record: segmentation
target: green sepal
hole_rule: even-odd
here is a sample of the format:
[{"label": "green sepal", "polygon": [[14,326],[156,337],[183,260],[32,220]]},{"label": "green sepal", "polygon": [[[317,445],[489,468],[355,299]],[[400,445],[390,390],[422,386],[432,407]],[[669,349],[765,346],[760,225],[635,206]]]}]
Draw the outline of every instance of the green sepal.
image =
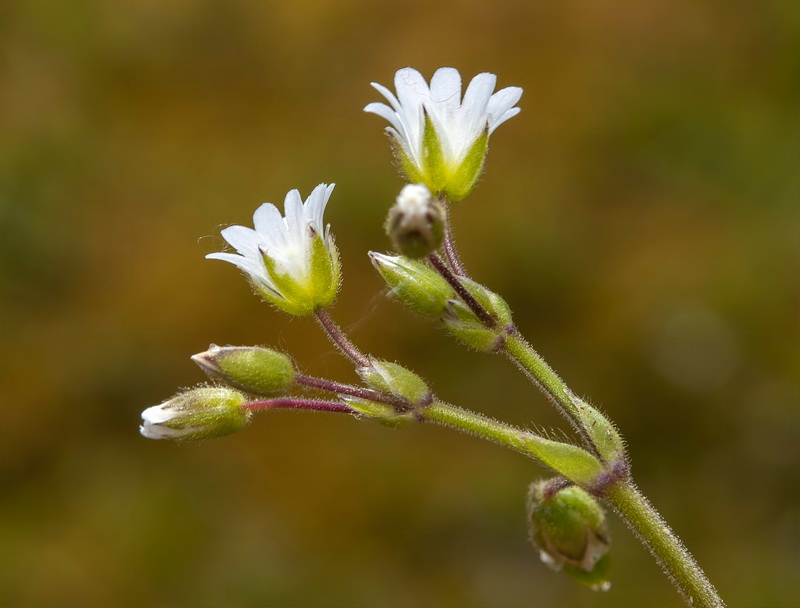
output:
[{"label": "green sepal", "polygon": [[462,284],[484,309],[488,311],[490,315],[496,319],[499,325],[504,326],[512,323],[512,314],[509,306],[501,296],[482,285],[470,279],[463,277],[459,277],[459,280]]},{"label": "green sepal", "polygon": [[348,395],[339,395],[339,399],[345,403],[357,413],[356,415],[362,415],[388,426],[395,428],[416,421],[416,415],[413,411],[399,412],[393,407],[387,404],[355,397]]},{"label": "green sepal", "polygon": [[312,293],[309,288],[309,283],[302,284],[297,281],[288,273],[278,273],[275,261],[265,254],[264,259],[266,270],[278,293],[264,290],[259,290],[263,298],[284,312],[298,316],[306,316],[312,314],[316,308]]},{"label": "green sepal", "polygon": [[449,171],[445,164],[442,143],[429,113],[423,107],[424,117],[424,122],[422,140],[422,153],[423,181],[432,193],[436,194],[446,190]]},{"label": "green sepal", "polygon": [[370,258],[389,288],[391,294],[412,310],[422,315],[439,318],[444,314],[449,301],[456,297],[455,292],[445,279],[434,270],[422,263],[402,256],[387,256],[370,252]]},{"label": "green sepal", "polygon": [[390,139],[390,143],[397,166],[398,171],[405,176],[410,183],[419,183],[425,181],[424,177],[420,170],[414,162],[396,132],[392,128],[387,128],[386,132]]},{"label": "green sepal", "polygon": [[316,308],[324,308],[329,306],[334,302],[340,286],[340,265],[338,251],[331,240],[327,244],[323,235],[313,233],[311,244],[311,254],[310,273],[308,289],[311,293],[311,298]]},{"label": "green sepal", "polygon": [[291,359],[285,353],[262,347],[241,347],[233,346],[221,347],[212,344],[207,351],[195,355],[191,358],[210,376],[249,393],[265,396],[276,396],[285,393],[293,384],[296,373]]},{"label": "green sepal", "polygon": [[609,590],[611,586],[610,580],[610,554],[607,553],[598,559],[594,566],[588,571],[578,566],[570,564],[564,564],[563,571],[580,584],[596,591],[605,591]]},{"label": "green sepal", "polygon": [[370,358],[370,366],[361,367],[357,369],[358,374],[367,385],[376,390],[405,400],[411,405],[417,405],[429,400],[431,394],[427,385],[421,377],[399,364]]},{"label": "green sepal", "polygon": [[563,570],[578,582],[596,589],[607,589],[610,585],[608,581],[610,539],[604,511],[596,499],[577,486],[559,487],[557,479],[531,483],[528,498],[528,510],[530,538],[540,550],[542,560],[556,570]]},{"label": "green sepal", "polygon": [[526,447],[533,456],[554,471],[579,485],[589,486],[604,470],[598,459],[582,448],[569,444],[550,440],[536,435],[529,434],[525,436]]},{"label": "green sepal", "polygon": [[466,346],[482,352],[497,352],[503,345],[503,333],[501,327],[488,328],[478,319],[470,308],[460,300],[450,300],[447,304],[446,312],[442,319],[443,324],[448,332],[460,342]]},{"label": "green sepal", "polygon": [[599,455],[608,462],[624,457],[625,451],[624,441],[614,425],[603,414],[588,403],[575,397],[577,415],[580,420],[582,426],[588,434]]},{"label": "green sepal", "polygon": [[445,193],[452,202],[460,201],[470,194],[475,187],[481,175],[488,150],[489,130],[487,124],[480,136],[473,143],[458,166],[448,177]]},{"label": "green sepal", "polygon": [[512,324],[512,316],[511,311],[504,299],[481,284],[463,277],[458,277],[461,284],[490,315],[496,322],[493,327],[487,327],[462,300],[451,300],[447,306],[446,313],[442,319],[446,328],[454,337],[467,346],[483,352],[496,352],[503,346],[506,328]]}]

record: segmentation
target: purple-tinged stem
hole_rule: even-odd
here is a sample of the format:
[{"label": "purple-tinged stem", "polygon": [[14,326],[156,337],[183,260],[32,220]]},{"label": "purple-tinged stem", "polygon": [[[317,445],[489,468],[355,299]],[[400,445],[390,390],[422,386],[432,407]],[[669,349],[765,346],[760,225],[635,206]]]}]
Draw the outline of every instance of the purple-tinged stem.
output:
[{"label": "purple-tinged stem", "polygon": [[467,277],[467,273],[461,261],[455,246],[454,240],[451,227],[451,218],[449,206],[449,200],[445,197],[441,195],[440,201],[444,214],[444,238],[443,247],[446,258],[450,266],[457,275]]},{"label": "purple-tinged stem", "polygon": [[275,409],[304,409],[308,410],[341,413],[354,413],[352,409],[343,403],[334,401],[319,400],[285,397],[248,402],[241,407],[246,410],[257,411]]},{"label": "purple-tinged stem", "polygon": [[356,364],[361,367],[367,367],[371,364],[369,358],[360,351],[347,337],[339,327],[323,309],[319,309],[315,311],[316,318],[329,337],[345,356],[352,360]]},{"label": "purple-tinged stem", "polygon": [[295,382],[298,384],[338,394],[342,394],[382,403],[406,409],[409,404],[399,398],[367,388],[354,386],[309,376],[299,374],[295,376]]},{"label": "purple-tinged stem", "polygon": [[428,259],[440,275],[447,281],[457,294],[487,328],[496,328],[498,324],[497,320],[486,310],[464,286],[459,279],[436,253],[428,255]]}]

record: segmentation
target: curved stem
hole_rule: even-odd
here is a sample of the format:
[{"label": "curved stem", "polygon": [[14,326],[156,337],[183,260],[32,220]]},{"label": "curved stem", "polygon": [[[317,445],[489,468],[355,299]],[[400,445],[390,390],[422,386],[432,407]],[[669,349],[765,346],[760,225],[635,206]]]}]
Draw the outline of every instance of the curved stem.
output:
[{"label": "curved stem", "polygon": [[607,488],[603,497],[614,509],[645,545],[690,606],[697,608],[724,608],[725,604],[710,581],[681,541],[672,531],[661,516],[629,480],[615,484]]},{"label": "curved stem", "polygon": [[349,339],[344,333],[339,326],[335,323],[324,309],[316,309],[315,314],[318,321],[334,344],[339,348],[341,352],[357,365],[361,367],[367,367],[371,364],[369,358],[360,351]]}]

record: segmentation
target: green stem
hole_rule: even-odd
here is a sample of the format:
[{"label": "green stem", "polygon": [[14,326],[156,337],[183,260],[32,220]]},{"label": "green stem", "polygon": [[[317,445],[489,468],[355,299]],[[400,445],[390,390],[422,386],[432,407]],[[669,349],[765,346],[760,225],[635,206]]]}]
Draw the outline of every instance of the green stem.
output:
[{"label": "green stem", "polygon": [[422,411],[424,420],[434,422],[495,442],[527,456],[532,456],[526,448],[525,438],[528,433],[509,425],[495,421],[473,412],[438,401],[434,401]]},{"label": "green stem", "polygon": [[594,446],[581,422],[581,417],[578,410],[577,398],[568,386],[537,352],[519,334],[513,334],[506,337],[504,351],[545,395],[568,419],[580,434],[586,445],[594,450]]},{"label": "green stem", "polygon": [[690,606],[697,608],[724,608],[725,604],[710,581],[677,536],[672,531],[661,516],[631,482],[627,481],[614,484],[606,489],[603,496],[646,546]]}]

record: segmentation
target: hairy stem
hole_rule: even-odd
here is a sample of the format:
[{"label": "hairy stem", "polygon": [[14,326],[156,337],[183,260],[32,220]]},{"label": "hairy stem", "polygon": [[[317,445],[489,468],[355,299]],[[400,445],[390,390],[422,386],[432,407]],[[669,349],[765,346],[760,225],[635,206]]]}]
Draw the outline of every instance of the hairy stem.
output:
[{"label": "hairy stem", "polygon": [[355,386],[301,374],[297,374],[294,381],[298,384],[342,395],[348,395],[372,401],[383,403],[404,409],[408,407],[408,403],[401,399],[391,395],[367,388]]},{"label": "hairy stem", "polygon": [[354,363],[361,367],[366,367],[370,365],[370,361],[368,357],[361,352],[349,339],[339,326],[335,323],[324,309],[316,309],[315,315],[319,323],[332,341],[340,350],[346,356]]},{"label": "hairy stem", "polygon": [[339,402],[288,397],[282,398],[267,399],[249,402],[243,405],[243,409],[254,411],[260,411],[272,409],[301,409],[339,413],[354,413],[351,407]]},{"label": "hairy stem", "polygon": [[578,409],[577,398],[568,386],[537,352],[517,333],[506,337],[503,348],[508,357],[514,362],[545,395],[548,400],[552,403],[564,414],[581,436],[585,444],[594,451],[594,446],[580,420]]},{"label": "hairy stem", "polygon": [[439,200],[443,210],[444,216],[444,236],[443,247],[446,258],[450,266],[457,275],[466,277],[468,276],[456,249],[451,226],[450,202],[445,196],[441,196]]},{"label": "hairy stem", "polygon": [[489,328],[495,328],[499,325],[497,321],[475,298],[464,286],[459,279],[436,253],[429,255],[428,259],[437,271],[448,283],[462,300],[485,326]]},{"label": "hairy stem", "polygon": [[664,571],[683,596],[687,603],[695,608],[724,608],[725,604],[712,584],[687,549],[649,502],[630,481],[615,483],[605,490],[603,497],[614,509],[650,551]]}]

